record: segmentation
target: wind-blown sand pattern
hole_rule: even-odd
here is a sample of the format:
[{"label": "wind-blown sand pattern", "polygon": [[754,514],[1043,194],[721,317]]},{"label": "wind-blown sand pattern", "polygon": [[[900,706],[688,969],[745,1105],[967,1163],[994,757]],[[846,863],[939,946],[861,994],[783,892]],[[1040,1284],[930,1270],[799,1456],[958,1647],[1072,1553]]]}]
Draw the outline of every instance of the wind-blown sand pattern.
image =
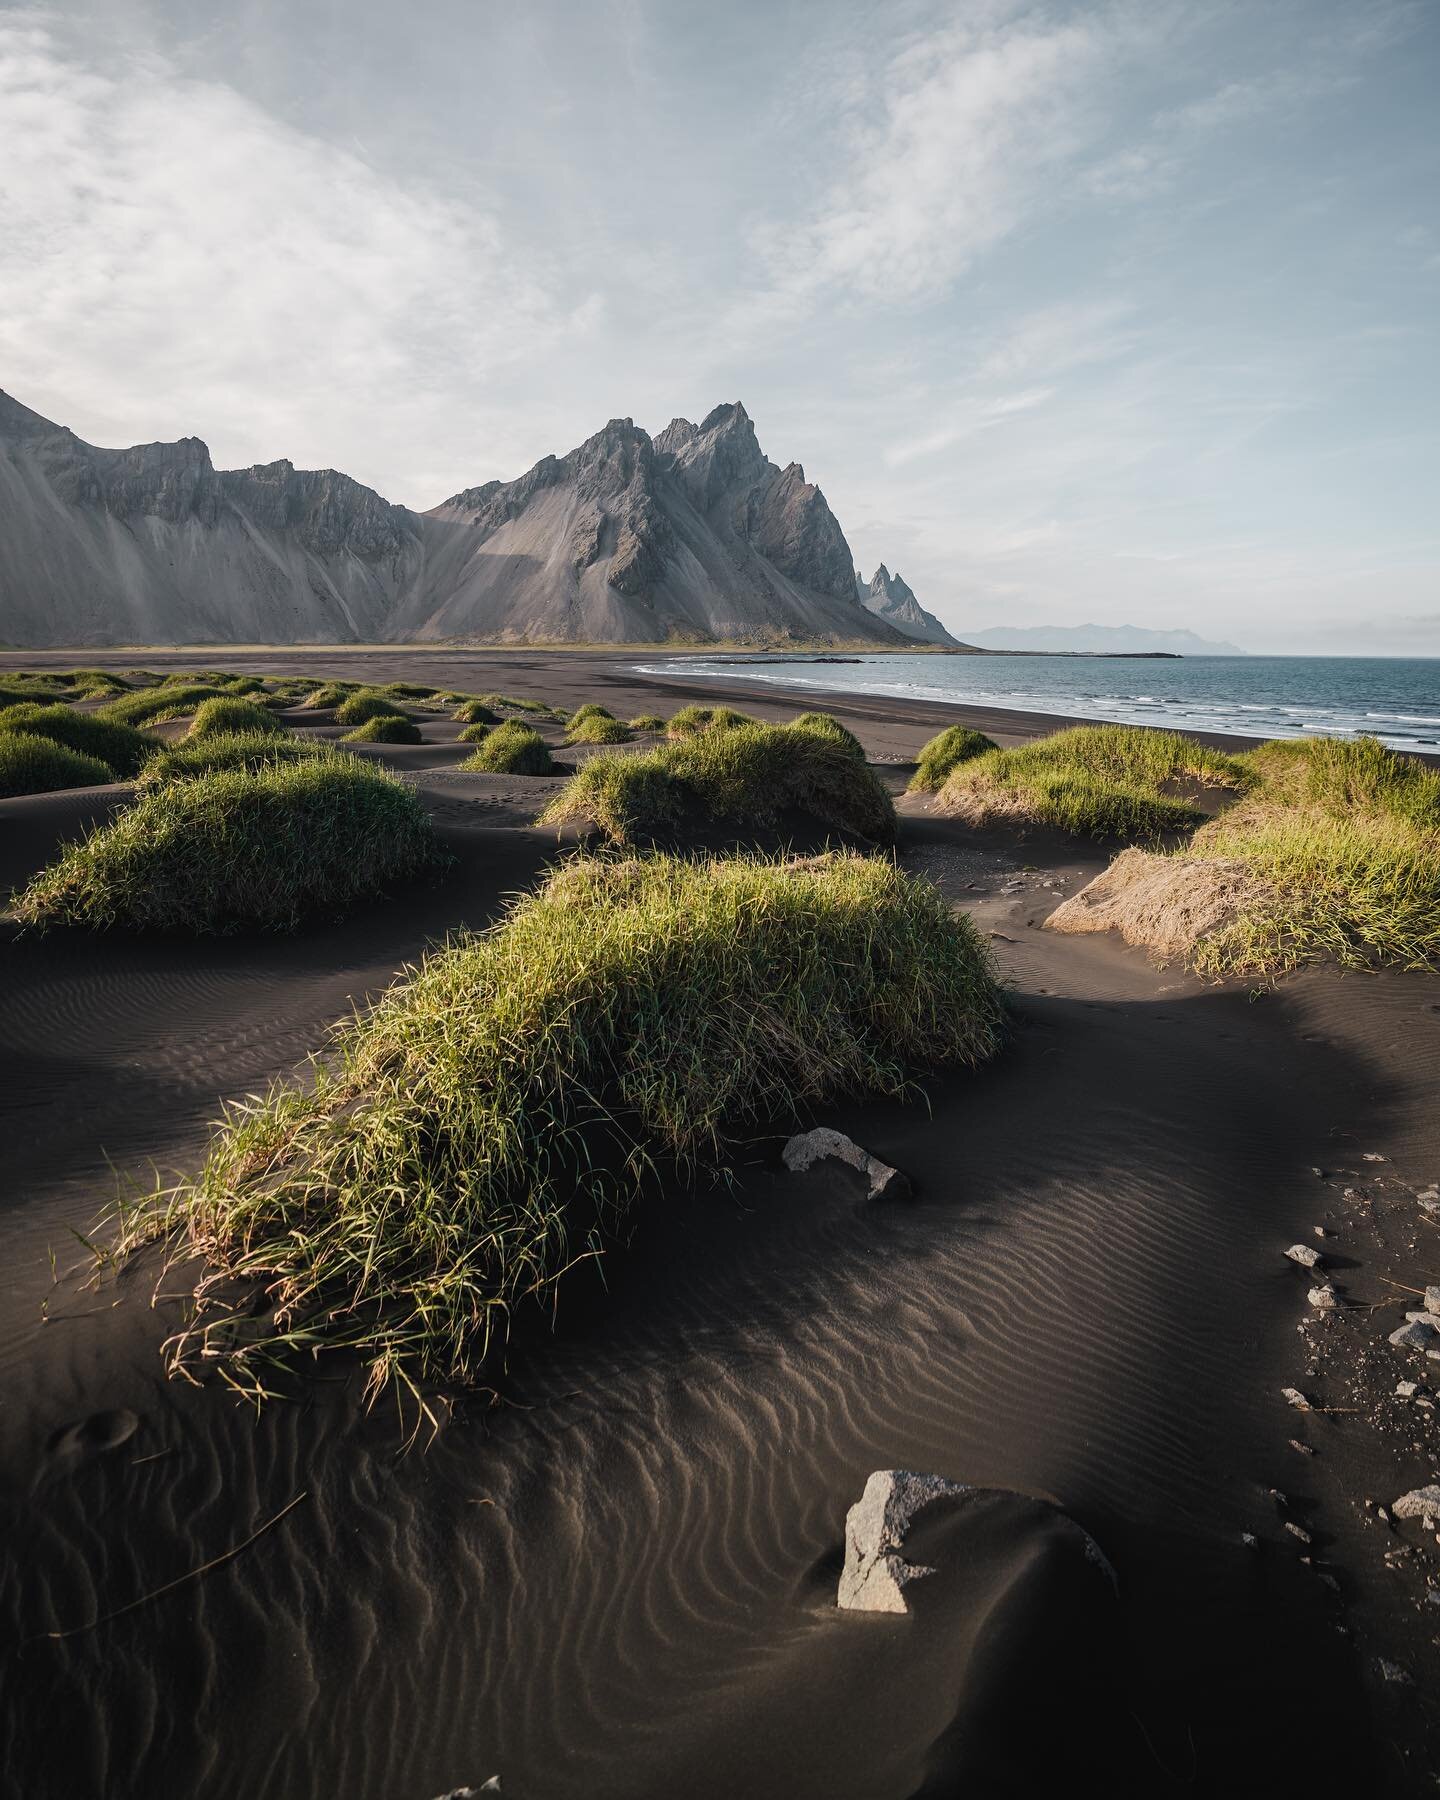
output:
[{"label": "wind-blown sand pattern", "polygon": [[[1440,1277],[1436,1228],[1409,1195],[1440,1173],[1440,1015],[1429,978],[1302,973],[1263,1000],[1157,968],[1112,938],[1041,932],[1047,912],[1105,866],[1102,849],[976,833],[901,800],[903,863],[936,881],[992,938],[1015,1001],[1014,1041],[988,1069],[926,1082],[927,1104],[869,1103],[819,1113],[915,1184],[912,1202],[869,1206],[858,1174],[829,1162],[787,1174],[774,1135],[743,1153],[736,1187],[704,1184],[644,1204],[629,1247],[567,1291],[558,1329],[532,1316],[515,1335],[499,1408],[460,1407],[427,1449],[386,1402],[366,1416],[342,1368],[321,1363],[257,1417],[222,1388],[166,1381],[158,1350],[174,1306],[150,1307],[154,1268],[141,1262],[90,1292],[49,1280],[48,1247],[67,1265],[119,1171],[193,1168],[219,1104],[292,1070],[338,1017],[457,924],[482,925],[556,853],[556,836],[529,823],[560,782],[455,773],[459,727],[440,721],[417,747],[361,747],[412,778],[458,863],[450,877],[293,939],[203,941],[6,937],[0,959],[6,1195],[0,1226],[5,1661],[0,1706],[7,1783],[31,1800],[92,1795],[312,1796],[421,1800],[498,1773],[521,1797],[1030,1795],[1061,1778],[1137,1795],[1420,1791],[1435,1723],[1432,1633],[1386,1567],[1358,1498],[1432,1480],[1433,1450],[1376,1449],[1362,1419],[1288,1409],[1281,1387],[1318,1388],[1298,1325],[1307,1284],[1281,1253],[1331,1214],[1337,1268],[1350,1243],[1337,1190],[1371,1150],[1432,1281]],[[919,1469],[1014,1494],[921,1519],[905,1553],[938,1571],[913,1589],[910,1618],[847,1616],[834,1606],[845,1515],[873,1468]],[[604,702],[621,717],[677,705],[679,692],[603,659],[473,657],[391,655],[390,675]],[[4,876],[18,882],[117,799],[115,789],[2,803]],[[830,702],[900,789],[932,722],[925,708]],[[1117,1569],[1118,1600],[1047,1511],[1023,1496],[1054,1502],[1092,1534]],[[92,1629],[76,1630],[225,1554],[303,1495],[290,1513],[214,1571]],[[234,667],[305,666],[304,657],[249,655]],[[1409,1671],[1410,1688],[1376,1673],[1380,1657]],[[1378,1254],[1354,1227],[1355,1259]]]}]

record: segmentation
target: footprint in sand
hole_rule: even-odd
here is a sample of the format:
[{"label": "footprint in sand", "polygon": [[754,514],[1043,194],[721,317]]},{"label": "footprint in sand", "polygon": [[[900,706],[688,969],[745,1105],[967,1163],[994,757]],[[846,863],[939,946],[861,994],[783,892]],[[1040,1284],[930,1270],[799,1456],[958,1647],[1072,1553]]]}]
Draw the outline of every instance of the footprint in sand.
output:
[{"label": "footprint in sand", "polygon": [[74,1473],[79,1467],[129,1441],[139,1428],[140,1418],[127,1408],[99,1412],[57,1428],[47,1439],[37,1478],[37,1486],[45,1481]]}]

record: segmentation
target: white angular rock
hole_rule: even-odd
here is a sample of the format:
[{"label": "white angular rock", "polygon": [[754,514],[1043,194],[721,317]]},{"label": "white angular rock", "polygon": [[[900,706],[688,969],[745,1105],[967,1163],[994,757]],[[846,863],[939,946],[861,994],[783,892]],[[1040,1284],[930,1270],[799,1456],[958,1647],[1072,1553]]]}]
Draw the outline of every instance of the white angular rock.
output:
[{"label": "white angular rock", "polygon": [[1440,1321],[1428,1324],[1423,1317],[1412,1319],[1389,1335],[1388,1342],[1396,1347],[1429,1349],[1440,1334]]},{"label": "white angular rock", "polygon": [[872,1200],[893,1200],[909,1198],[911,1191],[910,1182],[905,1175],[880,1161],[840,1132],[827,1128],[817,1128],[811,1131],[794,1136],[783,1146],[782,1159],[791,1172],[804,1173],[817,1162],[830,1159],[841,1161],[864,1175],[868,1183],[868,1198]]},{"label": "white angular rock", "polygon": [[1335,1309],[1337,1298],[1334,1288],[1326,1284],[1321,1284],[1309,1290],[1307,1297],[1310,1305],[1320,1311]]},{"label": "white angular rock", "polygon": [[909,1610],[903,1590],[913,1581],[935,1572],[925,1566],[908,1564],[899,1553],[917,1513],[941,1498],[964,1495],[968,1487],[938,1476],[901,1470],[876,1470],[868,1478],[861,1497],[846,1513],[845,1558],[836,1601],[841,1609],[904,1614]]},{"label": "white angular rock", "polygon": [[1311,1410],[1311,1403],[1303,1393],[1292,1387],[1286,1387],[1281,1390],[1283,1396],[1291,1406],[1303,1411]]},{"label": "white angular rock", "polygon": [[1320,1266],[1322,1260],[1318,1252],[1308,1245],[1294,1244],[1285,1253],[1286,1257],[1301,1266],[1307,1268],[1314,1268]]},{"label": "white angular rock", "polygon": [[1395,1391],[1396,1397],[1409,1398],[1413,1397],[1417,1390],[1417,1382],[1403,1380],[1398,1382]]}]

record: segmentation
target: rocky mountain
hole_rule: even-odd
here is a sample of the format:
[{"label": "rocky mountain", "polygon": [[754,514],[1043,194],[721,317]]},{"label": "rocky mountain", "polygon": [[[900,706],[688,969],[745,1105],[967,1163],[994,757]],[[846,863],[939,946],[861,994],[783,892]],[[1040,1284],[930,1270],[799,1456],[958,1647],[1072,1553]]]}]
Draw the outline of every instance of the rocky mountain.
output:
[{"label": "rocky mountain", "polygon": [[908,636],[931,643],[952,647],[961,647],[936,617],[922,607],[913,591],[897,571],[893,577],[882,562],[867,585],[857,570],[855,578],[857,596],[867,609]]},{"label": "rocky mountain", "polygon": [[423,515],[393,504],[340,472],[296,470],[288,461],[218,472],[199,438],[113,450],[94,447],[0,393],[0,641],[18,645],[429,640],[615,642],[903,642],[897,630],[856,602],[849,546],[823,495],[796,463],[782,469],[765,458],[743,406],[720,405],[698,425],[678,418],[653,440],[629,420],[615,420],[564,458],[546,457],[518,480],[466,489]]},{"label": "rocky mountain", "polygon": [[1187,629],[1167,630],[1136,627],[1131,625],[1111,626],[1088,624],[1075,626],[994,627],[966,634],[971,643],[994,651],[1015,651],[1102,654],[1242,655],[1246,653],[1233,643],[1207,640]]}]

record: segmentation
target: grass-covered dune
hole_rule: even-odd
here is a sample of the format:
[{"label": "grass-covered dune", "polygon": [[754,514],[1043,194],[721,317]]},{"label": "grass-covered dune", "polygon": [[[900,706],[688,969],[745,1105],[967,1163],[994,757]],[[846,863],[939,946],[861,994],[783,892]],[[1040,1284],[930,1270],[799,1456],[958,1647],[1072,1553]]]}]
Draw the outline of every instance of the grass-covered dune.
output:
[{"label": "grass-covered dune", "polygon": [[337,723],[349,727],[360,726],[375,718],[405,716],[394,695],[378,688],[362,688],[346,696],[336,705],[334,716]]},{"label": "grass-covered dune", "polygon": [[1182,850],[1170,856],[1131,851],[1051,916],[1052,928],[1070,931],[1114,929],[1165,958],[1183,959],[1202,974],[1276,977],[1303,962],[1324,959],[1357,969],[1387,965],[1440,971],[1440,772],[1371,740],[1318,738],[1270,743],[1241,758],[1251,780],[1244,798],[1202,827]]},{"label": "grass-covered dune", "polygon": [[305,1083],[285,1086],[230,1113],[198,1178],[124,1215],[121,1252],[163,1235],[177,1260],[205,1259],[196,1320],[171,1348],[184,1358],[241,1280],[264,1286],[274,1306],[272,1337],[232,1352],[241,1375],[278,1351],[346,1345],[365,1359],[372,1383],[474,1380],[522,1302],[551,1303],[557,1278],[595,1248],[655,1167],[721,1163],[727,1133],[789,1125],[815,1104],[852,1094],[903,1095],[913,1070],[979,1064],[999,1045],[1003,1010],[985,946],[934,890],[880,859],[835,855],[799,861],[582,858],[563,867],[492,930],[431,955],[365,1016],[343,1025]]},{"label": "grass-covered dune", "polygon": [[230,736],[239,733],[281,733],[285,728],[268,708],[249,699],[241,697],[220,696],[203,702],[198,708],[186,733],[186,741],[202,740],[207,737]]},{"label": "grass-covered dune", "polygon": [[888,793],[867,766],[828,734],[805,727],[748,725],[713,730],[636,755],[596,755],[580,769],[542,816],[543,824],[589,819],[615,843],[651,842],[715,826],[768,830],[796,813],[857,837],[884,843],[895,837],[895,814]]},{"label": "grass-covered dune", "polygon": [[675,740],[691,738],[719,730],[728,730],[755,724],[754,718],[724,706],[711,707],[696,704],[683,707],[671,717],[666,726],[667,736]]},{"label": "grass-covered dune", "polygon": [[949,773],[935,800],[935,809],[978,826],[1004,822],[1044,826],[1094,837],[1149,838],[1194,827],[1206,814],[1194,801],[1199,788],[1221,788],[1243,793],[1256,778],[1243,759],[1215,750],[1179,734],[1117,724],[1073,728],[1013,749],[993,749],[959,763]]},{"label": "grass-covered dune", "polygon": [[416,723],[405,715],[383,714],[371,717],[361,725],[345,734],[342,741],[348,743],[420,744],[423,740],[421,731]]},{"label": "grass-covered dune", "polygon": [[42,738],[104,763],[116,780],[134,777],[160,748],[158,740],[129,725],[108,717],[105,710],[83,714],[64,704],[23,704],[0,712],[0,731]]},{"label": "grass-covered dune", "polygon": [[666,728],[666,720],[658,714],[641,714],[625,722],[631,732],[639,734],[652,734],[663,733]]},{"label": "grass-covered dune", "polygon": [[634,733],[604,707],[593,703],[585,703],[572,714],[566,724],[566,743],[571,744],[617,744],[630,742]]},{"label": "grass-covered dune", "polygon": [[937,792],[942,788],[952,771],[961,764],[998,748],[993,740],[978,731],[962,726],[952,726],[933,737],[922,747],[914,774],[908,785],[911,792]]},{"label": "grass-covered dune", "polygon": [[104,762],[66,747],[47,738],[0,729],[0,798],[5,798],[107,784],[114,780],[113,772]]},{"label": "grass-covered dune", "polygon": [[453,713],[454,720],[463,725],[472,725],[476,724],[491,725],[498,723],[501,716],[493,707],[478,699],[470,699],[460,704]]},{"label": "grass-covered dune", "polygon": [[299,738],[284,732],[269,730],[206,735],[197,740],[190,737],[162,750],[147,763],[140,776],[141,786],[152,786],[169,780],[192,780],[208,773],[230,771],[255,771],[261,766],[333,758],[341,754],[328,744]]},{"label": "grass-covered dune", "polygon": [[472,754],[458,765],[461,770],[543,777],[556,771],[548,746],[533,728],[518,721],[508,721],[485,731]]},{"label": "grass-covered dune", "polygon": [[157,687],[133,691],[100,707],[92,717],[137,728],[193,713],[206,700],[222,696],[224,689],[213,683],[198,683],[183,679],[169,678]]},{"label": "grass-covered dune", "polygon": [[337,753],[331,758],[265,765],[254,772],[227,770],[151,787],[109,823],[68,848],[15,899],[14,916],[27,926],[148,929],[208,935],[255,929],[289,931],[311,916],[338,918],[355,903],[428,868],[439,855],[431,824],[412,791],[385,771]]}]

